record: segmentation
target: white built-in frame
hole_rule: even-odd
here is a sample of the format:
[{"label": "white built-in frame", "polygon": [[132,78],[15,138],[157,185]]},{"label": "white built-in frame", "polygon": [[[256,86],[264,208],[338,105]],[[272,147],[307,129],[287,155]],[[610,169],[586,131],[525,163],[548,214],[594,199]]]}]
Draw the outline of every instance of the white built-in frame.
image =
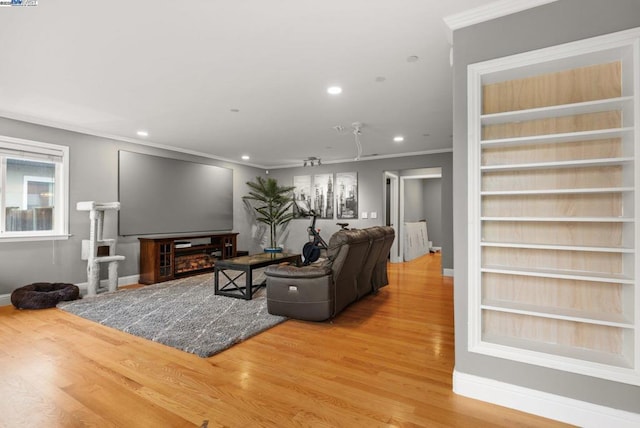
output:
[{"label": "white built-in frame", "polygon": [[469,223],[468,283],[469,351],[640,386],[640,255],[637,248],[640,241],[640,168],[637,164],[640,151],[640,28],[470,65],[468,69],[468,183]]}]

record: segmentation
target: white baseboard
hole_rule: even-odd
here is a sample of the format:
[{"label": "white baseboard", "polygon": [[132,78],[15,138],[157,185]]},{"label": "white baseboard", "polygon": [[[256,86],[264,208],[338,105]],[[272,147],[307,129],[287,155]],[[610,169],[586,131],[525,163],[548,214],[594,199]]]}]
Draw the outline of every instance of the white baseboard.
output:
[{"label": "white baseboard", "polygon": [[11,305],[10,296],[10,294],[3,294],[1,295],[0,296],[0,306],[4,306]]},{"label": "white baseboard", "polygon": [[640,414],[615,409],[582,401],[485,378],[458,372],[454,370],[453,377],[453,390],[457,394],[544,417],[586,428],[593,427],[598,427],[634,428],[640,426]]},{"label": "white baseboard", "polygon": [[454,270],[452,269],[444,268],[443,271],[443,276],[452,277],[454,276]]},{"label": "white baseboard", "polygon": [[[132,275],[124,277],[120,277],[118,281],[119,285],[126,285],[137,284],[139,280],[139,275]],[[7,306],[12,304],[10,299],[11,293],[7,294],[0,294],[0,306]],[[81,294],[86,294],[88,282],[74,284],[80,288]],[[100,287],[108,287],[108,280],[101,280]]]}]

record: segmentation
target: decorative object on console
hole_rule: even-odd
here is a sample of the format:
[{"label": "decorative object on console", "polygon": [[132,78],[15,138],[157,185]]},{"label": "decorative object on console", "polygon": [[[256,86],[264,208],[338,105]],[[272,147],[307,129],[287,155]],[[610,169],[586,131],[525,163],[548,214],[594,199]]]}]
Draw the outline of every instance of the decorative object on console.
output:
[{"label": "decorative object on console", "polygon": [[257,213],[256,220],[268,226],[270,233],[269,246],[266,251],[274,252],[277,251],[277,232],[279,227],[283,228],[290,222],[293,217],[293,213],[290,209],[293,203],[293,186],[280,186],[276,179],[271,178],[265,179],[258,176],[254,182],[250,181],[245,184],[250,188],[249,195],[243,196],[243,200],[250,204]]},{"label": "decorative object on console", "polygon": [[[120,202],[102,203],[98,203],[94,201],[86,201],[84,202],[78,202],[76,208],[79,211],[89,211],[90,223],[90,231],[89,240],[82,240],[82,249],[81,260],[87,260],[87,270],[88,282],[87,295],[91,296],[96,294],[99,288],[100,276],[100,263],[108,263],[108,291],[115,291],[118,286],[118,262],[125,260],[124,256],[115,254],[116,239],[103,239],[104,217],[105,210],[120,210]],[[102,246],[108,248],[108,255],[103,255],[99,253]]]}]

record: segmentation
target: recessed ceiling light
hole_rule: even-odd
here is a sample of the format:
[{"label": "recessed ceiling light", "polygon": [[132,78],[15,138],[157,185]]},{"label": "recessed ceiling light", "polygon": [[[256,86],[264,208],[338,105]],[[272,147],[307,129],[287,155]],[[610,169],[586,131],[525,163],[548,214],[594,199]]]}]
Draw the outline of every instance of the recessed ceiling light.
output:
[{"label": "recessed ceiling light", "polygon": [[327,93],[331,94],[332,95],[337,95],[342,93],[342,88],[338,86],[332,86],[328,88],[327,89]]},{"label": "recessed ceiling light", "polygon": [[242,155],[242,160],[246,160],[245,161],[250,159],[251,158],[247,155]]},{"label": "recessed ceiling light", "polygon": [[137,135],[141,137],[146,137],[148,136],[148,132],[144,130],[139,130],[138,132],[137,130]]},{"label": "recessed ceiling light", "polygon": [[402,136],[397,136],[393,138],[393,141],[396,142],[400,142],[404,141],[404,137]]}]

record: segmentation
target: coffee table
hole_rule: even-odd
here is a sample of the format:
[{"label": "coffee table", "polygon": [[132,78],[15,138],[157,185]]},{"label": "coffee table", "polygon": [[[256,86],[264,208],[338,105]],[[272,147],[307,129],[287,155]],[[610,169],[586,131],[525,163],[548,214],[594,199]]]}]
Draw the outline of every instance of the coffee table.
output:
[{"label": "coffee table", "polygon": [[[253,295],[254,291],[261,287],[265,286],[266,281],[260,284],[253,285],[253,270],[267,266],[286,262],[293,263],[299,266],[302,261],[300,254],[282,253],[261,253],[254,255],[243,256],[227,259],[222,259],[215,262],[214,269],[214,291],[216,295],[220,295],[251,300]],[[228,283],[220,287],[219,279],[221,273],[228,279]],[[240,273],[228,275],[227,270],[239,271]],[[243,285],[239,280],[242,276],[246,277]]]}]

